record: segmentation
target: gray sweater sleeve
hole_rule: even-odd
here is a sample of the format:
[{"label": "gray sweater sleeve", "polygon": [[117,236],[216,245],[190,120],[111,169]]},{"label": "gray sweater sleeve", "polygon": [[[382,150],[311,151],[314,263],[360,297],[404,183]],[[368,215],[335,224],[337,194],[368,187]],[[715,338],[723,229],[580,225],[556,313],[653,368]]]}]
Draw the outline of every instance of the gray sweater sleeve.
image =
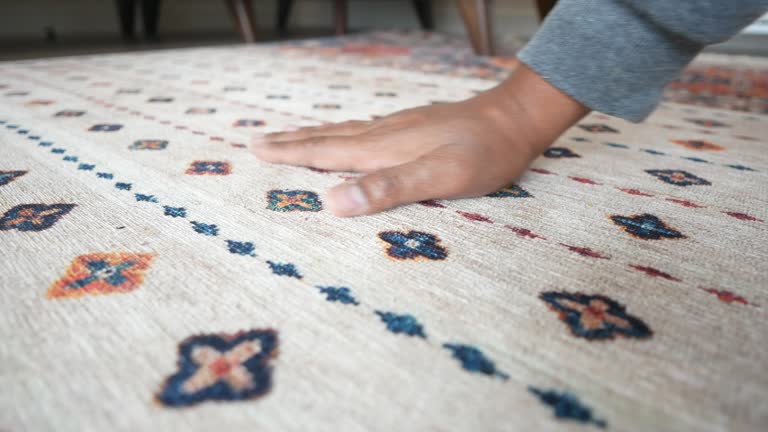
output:
[{"label": "gray sweater sleeve", "polygon": [[553,85],[591,109],[634,121],[641,121],[654,109],[666,84],[677,77],[680,71],[707,45],[724,41],[761,16],[768,8],[768,0],[560,0],[535,36],[518,55],[519,59]]}]

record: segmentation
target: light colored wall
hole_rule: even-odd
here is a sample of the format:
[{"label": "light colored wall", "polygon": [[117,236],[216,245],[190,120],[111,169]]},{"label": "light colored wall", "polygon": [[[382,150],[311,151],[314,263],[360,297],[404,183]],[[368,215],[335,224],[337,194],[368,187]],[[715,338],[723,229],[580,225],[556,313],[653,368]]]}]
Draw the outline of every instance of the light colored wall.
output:
[{"label": "light colored wall", "polygon": [[[0,38],[42,38],[45,26],[53,26],[60,38],[91,35],[115,35],[119,32],[114,0],[0,0]],[[167,35],[183,33],[214,31],[219,32],[232,31],[233,27],[223,0],[164,0],[161,13],[160,32]],[[350,23],[352,28],[419,28],[410,0],[350,0]],[[511,34],[532,34],[538,25],[532,0],[495,0],[493,10],[494,22],[501,42]],[[332,0],[296,0],[290,26],[308,28],[329,28],[332,24]],[[453,0],[433,0],[437,30],[461,34],[464,30]],[[274,25],[276,0],[253,0],[260,28],[271,29]]]},{"label": "light colored wall", "polygon": [[768,35],[768,13],[767,13],[751,25],[748,28],[744,29],[744,33],[749,34],[753,34]]}]

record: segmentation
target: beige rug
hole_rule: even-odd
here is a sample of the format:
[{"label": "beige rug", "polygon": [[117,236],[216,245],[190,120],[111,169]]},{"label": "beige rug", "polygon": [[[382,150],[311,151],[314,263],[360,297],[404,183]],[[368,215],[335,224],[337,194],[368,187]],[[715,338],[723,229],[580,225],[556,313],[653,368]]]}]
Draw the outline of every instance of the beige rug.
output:
[{"label": "beige rug", "polygon": [[251,431],[547,431],[605,429],[620,431],[758,431],[768,425],[768,232],[768,117],[666,104],[640,126],[594,113],[562,137],[516,185],[478,199],[421,203],[369,217],[338,219],[323,209],[324,191],[349,175],[260,163],[246,149],[250,135],[329,121],[361,119],[435,101],[460,100],[492,85],[491,81],[371,63],[353,52],[343,62],[277,46],[232,47],[0,63],[0,386],[0,431],[246,430]]}]

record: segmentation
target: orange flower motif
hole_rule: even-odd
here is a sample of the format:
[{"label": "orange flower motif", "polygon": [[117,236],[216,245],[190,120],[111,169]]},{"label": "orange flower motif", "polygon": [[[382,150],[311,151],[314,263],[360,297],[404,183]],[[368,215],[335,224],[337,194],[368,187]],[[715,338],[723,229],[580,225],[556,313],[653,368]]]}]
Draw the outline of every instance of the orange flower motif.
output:
[{"label": "orange flower motif", "polygon": [[167,407],[184,407],[207,401],[233,401],[255,399],[264,396],[272,387],[272,369],[271,362],[278,354],[278,336],[276,331],[269,329],[255,329],[230,335],[222,333],[195,335],[179,343],[178,354],[178,370],[166,379],[156,397],[157,401]]},{"label": "orange flower motif", "polygon": [[76,205],[74,204],[63,204],[62,203],[49,205],[43,204],[26,204],[17,206],[7,211],[0,219],[0,231],[13,229],[21,231],[41,231],[49,228],[65,215],[69,213]]},{"label": "orange flower motif", "polygon": [[220,175],[218,176],[228,175],[232,172],[232,168],[229,162],[221,161],[193,161],[187,169],[185,173],[188,175]]},{"label": "orange flower motif", "polygon": [[150,254],[116,253],[95,253],[78,256],[72,261],[64,276],[52,284],[47,293],[49,298],[71,298],[78,297],[88,294],[107,294],[132,291],[140,286],[143,281],[144,273],[149,267],[154,255]]},{"label": "orange flower motif", "polygon": [[273,190],[268,192],[267,197],[268,204],[267,208],[274,211],[286,212],[295,211],[320,211],[322,208],[322,203],[316,193],[310,191],[294,190]]}]

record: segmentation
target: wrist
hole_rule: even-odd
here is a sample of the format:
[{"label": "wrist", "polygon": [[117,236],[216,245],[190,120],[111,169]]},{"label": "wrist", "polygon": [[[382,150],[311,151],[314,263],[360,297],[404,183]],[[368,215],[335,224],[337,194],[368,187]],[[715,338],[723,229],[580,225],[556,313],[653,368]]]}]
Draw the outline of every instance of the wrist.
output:
[{"label": "wrist", "polygon": [[509,132],[517,135],[517,142],[521,137],[531,149],[531,160],[539,155],[563,133],[589,113],[590,109],[550,84],[534,71],[522,63],[512,75],[498,86],[483,94],[493,99],[496,113],[492,115],[506,119],[505,123],[516,130]]}]

